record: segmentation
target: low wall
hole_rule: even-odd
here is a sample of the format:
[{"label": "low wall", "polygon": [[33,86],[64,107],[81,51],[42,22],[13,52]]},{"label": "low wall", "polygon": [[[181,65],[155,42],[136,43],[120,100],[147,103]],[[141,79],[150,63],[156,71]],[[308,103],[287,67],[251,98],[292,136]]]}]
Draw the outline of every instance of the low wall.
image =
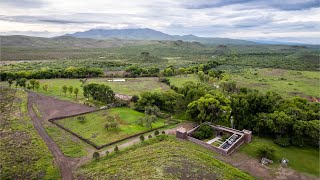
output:
[{"label": "low wall", "polygon": [[187,140],[191,141],[192,142],[202,146],[211,150],[218,152],[218,153],[226,156],[227,155],[227,151],[224,151],[224,150],[206,143],[202,141],[197,139],[190,136],[187,136]]}]

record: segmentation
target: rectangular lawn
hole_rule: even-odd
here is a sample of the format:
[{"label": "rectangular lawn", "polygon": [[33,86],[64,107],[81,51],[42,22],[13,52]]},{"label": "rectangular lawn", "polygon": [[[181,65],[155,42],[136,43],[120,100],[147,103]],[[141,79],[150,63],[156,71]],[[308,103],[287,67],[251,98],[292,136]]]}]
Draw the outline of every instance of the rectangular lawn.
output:
[{"label": "rectangular lawn", "polygon": [[[100,111],[83,115],[85,118],[84,122],[80,122],[76,117],[66,118],[55,122],[69,129],[75,133],[91,141],[99,146],[119,140],[140,133],[150,130],[150,128],[136,124],[137,120],[145,116],[143,113],[133,110],[133,109],[121,107],[122,108],[114,108]],[[115,117],[117,122],[120,125],[116,128],[107,129],[104,127],[107,121],[107,115],[111,115]],[[159,120],[152,124],[152,129],[160,127],[164,125],[164,119],[157,119]]]}]

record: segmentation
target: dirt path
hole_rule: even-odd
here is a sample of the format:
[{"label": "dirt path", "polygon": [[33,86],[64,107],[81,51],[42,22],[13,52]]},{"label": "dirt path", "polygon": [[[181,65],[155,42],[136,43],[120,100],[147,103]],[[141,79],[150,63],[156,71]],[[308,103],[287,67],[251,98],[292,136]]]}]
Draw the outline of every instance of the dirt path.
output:
[{"label": "dirt path", "polygon": [[36,114],[33,110],[32,106],[35,100],[36,95],[33,93],[29,92],[28,95],[28,111],[31,118],[34,126],[37,131],[42,138],[44,140],[55,159],[55,161],[59,167],[60,169],[61,175],[63,180],[70,180],[74,179],[73,176],[72,169],[74,165],[78,163],[79,160],[66,157],[55,142],[46,132],[42,124],[42,120],[38,118]]}]

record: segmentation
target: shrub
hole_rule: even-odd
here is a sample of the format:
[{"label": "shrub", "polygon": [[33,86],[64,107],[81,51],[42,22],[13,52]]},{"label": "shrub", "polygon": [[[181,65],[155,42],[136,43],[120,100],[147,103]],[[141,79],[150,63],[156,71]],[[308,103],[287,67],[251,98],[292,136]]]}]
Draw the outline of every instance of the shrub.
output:
[{"label": "shrub", "polygon": [[107,149],[106,154],[107,157],[109,153],[109,152]]},{"label": "shrub", "polygon": [[149,135],[148,138],[151,139],[152,137],[152,135]]},{"label": "shrub", "polygon": [[132,102],[137,102],[139,99],[140,98],[136,95],[133,95],[131,99]]},{"label": "shrub", "polygon": [[157,129],[154,133],[155,136],[158,136],[160,134],[158,130]]},{"label": "shrub", "polygon": [[222,141],[226,141],[230,136],[229,134],[224,134],[221,138]]},{"label": "shrub", "polygon": [[258,149],[257,151],[259,158],[263,158],[264,156],[264,158],[273,159],[275,158],[275,151],[274,149],[270,147],[265,145],[266,146],[263,146],[259,148]]},{"label": "shrub", "polygon": [[162,131],[163,136],[165,133],[165,131]]},{"label": "shrub", "polygon": [[202,139],[206,139],[211,137],[212,136],[214,131],[213,130],[210,126],[206,124],[202,124],[192,135],[192,137],[202,140]]},{"label": "shrub", "polygon": [[93,155],[93,159],[99,159],[100,157],[100,156],[99,152],[94,152]]},{"label": "shrub", "polygon": [[118,146],[115,146],[114,151],[115,152],[117,153],[119,150]]},{"label": "shrub", "polygon": [[283,147],[291,146],[290,145],[290,138],[287,136],[284,137],[278,136],[275,140],[274,142],[279,145]]},{"label": "shrub", "polygon": [[143,142],[145,139],[146,138],[142,135],[139,137],[141,142]]},{"label": "shrub", "polygon": [[85,116],[78,116],[77,118],[79,122],[84,123],[86,119]]}]

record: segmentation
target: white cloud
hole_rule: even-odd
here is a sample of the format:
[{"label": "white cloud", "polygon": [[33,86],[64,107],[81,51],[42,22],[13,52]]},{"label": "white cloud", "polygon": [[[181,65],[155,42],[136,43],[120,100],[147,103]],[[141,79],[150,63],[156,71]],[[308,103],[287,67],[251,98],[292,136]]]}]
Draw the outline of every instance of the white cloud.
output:
[{"label": "white cloud", "polygon": [[[89,29],[98,27],[111,28],[123,28],[138,27],[151,28],[173,34],[194,34],[200,36],[204,36],[259,39],[260,38],[271,39],[282,38],[282,40],[290,40],[300,38],[298,42],[313,43],[320,38],[318,32],[320,32],[320,7],[310,7],[313,2],[305,3],[300,2],[289,10],[285,10],[286,3],[292,7],[292,2],[285,2],[282,5],[275,1],[268,3],[261,1],[252,1],[240,0],[233,3],[224,4],[223,1],[219,1],[220,4],[208,7],[198,8],[188,8],[187,6],[191,1],[158,0],[154,1],[142,0],[123,0],[119,2],[103,0],[92,0],[88,1],[82,0],[49,0],[45,1],[39,0],[35,1],[27,0],[23,0],[18,3],[13,3],[6,0],[0,2],[0,34],[12,34],[16,33],[27,34],[39,32],[39,35],[44,36],[60,35],[80,31],[84,31]],[[199,1],[193,4],[199,6],[196,3],[204,3],[212,1]]]}]

